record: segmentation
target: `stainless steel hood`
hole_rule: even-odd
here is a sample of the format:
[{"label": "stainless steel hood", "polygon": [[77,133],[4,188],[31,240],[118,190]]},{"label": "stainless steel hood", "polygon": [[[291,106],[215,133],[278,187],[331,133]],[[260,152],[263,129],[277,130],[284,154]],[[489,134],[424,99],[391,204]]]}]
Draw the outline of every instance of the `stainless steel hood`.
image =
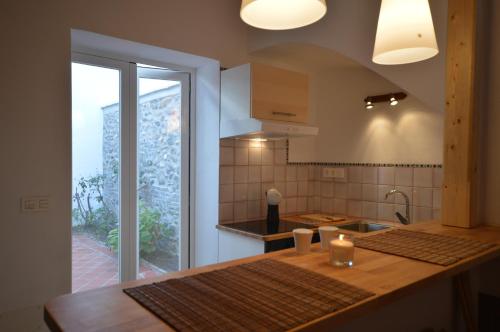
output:
[{"label": "stainless steel hood", "polygon": [[316,127],[300,124],[288,122],[265,120],[250,118],[247,119],[227,120],[221,122],[221,138],[227,138],[231,137],[238,138],[246,138],[250,139],[254,138],[271,139],[284,139],[294,137],[314,136],[318,135],[319,129]]}]

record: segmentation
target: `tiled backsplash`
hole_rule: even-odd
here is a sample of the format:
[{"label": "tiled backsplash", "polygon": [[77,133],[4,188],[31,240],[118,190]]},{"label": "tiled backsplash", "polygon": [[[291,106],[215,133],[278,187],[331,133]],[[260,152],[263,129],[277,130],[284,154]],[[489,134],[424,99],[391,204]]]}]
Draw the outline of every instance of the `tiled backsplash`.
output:
[{"label": "tiled backsplash", "polygon": [[353,166],[341,167],[345,169],[345,178],[341,179],[323,178],[323,168],[332,166],[310,165],[287,165],[287,144],[285,140],[272,142],[258,142],[229,139],[222,139],[220,145],[220,223],[240,221],[265,217],[267,209],[264,192],[273,186],[282,193],[284,198],[280,206],[280,214],[288,213],[317,212],[396,221],[395,211],[405,215],[405,207],[402,195],[392,196],[385,200],[385,193],[394,188],[405,192],[410,198],[412,221],[418,221],[439,218],[441,203],[442,168]]}]

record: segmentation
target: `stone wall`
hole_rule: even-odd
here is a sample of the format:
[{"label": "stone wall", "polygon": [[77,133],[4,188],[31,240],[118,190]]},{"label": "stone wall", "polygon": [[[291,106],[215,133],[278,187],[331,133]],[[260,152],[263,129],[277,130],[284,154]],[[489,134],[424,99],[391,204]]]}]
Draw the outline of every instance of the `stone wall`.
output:
[{"label": "stone wall", "polygon": [[[175,238],[170,238],[165,246],[175,249],[178,245],[178,239],[180,220],[181,156],[181,132],[180,123],[181,119],[180,98],[180,86],[176,85],[171,87],[146,94],[139,98],[137,143],[138,153],[138,187],[139,197],[144,205],[161,213],[160,220],[174,230]],[[103,170],[105,178],[104,185],[104,201],[114,208],[118,216],[119,190],[118,186],[119,162],[119,104],[103,107]]]}]

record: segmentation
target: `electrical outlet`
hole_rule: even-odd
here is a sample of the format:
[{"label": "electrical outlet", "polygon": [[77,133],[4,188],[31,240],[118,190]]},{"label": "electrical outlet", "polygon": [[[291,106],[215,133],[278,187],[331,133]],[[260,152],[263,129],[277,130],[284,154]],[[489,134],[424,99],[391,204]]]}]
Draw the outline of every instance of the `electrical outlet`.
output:
[{"label": "electrical outlet", "polygon": [[47,211],[49,208],[49,197],[47,196],[32,196],[30,197],[22,197],[21,200],[21,212],[25,213],[28,212],[40,212]]},{"label": "electrical outlet", "polygon": [[333,178],[334,176],[334,168],[323,168],[322,172],[323,174],[322,173],[323,178]]},{"label": "electrical outlet", "polygon": [[337,179],[345,179],[345,168],[334,168],[334,175],[333,177]]},{"label": "electrical outlet", "polygon": [[345,168],[323,168],[322,174],[324,178],[329,178],[344,179],[345,177]]}]

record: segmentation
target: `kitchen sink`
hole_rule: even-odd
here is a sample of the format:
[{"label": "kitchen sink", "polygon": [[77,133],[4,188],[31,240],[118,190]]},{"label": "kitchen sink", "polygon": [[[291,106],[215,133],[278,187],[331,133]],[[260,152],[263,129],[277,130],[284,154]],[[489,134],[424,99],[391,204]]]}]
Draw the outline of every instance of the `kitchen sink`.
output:
[{"label": "kitchen sink", "polygon": [[348,224],[340,225],[336,226],[340,229],[342,229],[356,232],[365,233],[386,229],[391,227],[385,225],[372,222],[368,221],[360,220]]}]

